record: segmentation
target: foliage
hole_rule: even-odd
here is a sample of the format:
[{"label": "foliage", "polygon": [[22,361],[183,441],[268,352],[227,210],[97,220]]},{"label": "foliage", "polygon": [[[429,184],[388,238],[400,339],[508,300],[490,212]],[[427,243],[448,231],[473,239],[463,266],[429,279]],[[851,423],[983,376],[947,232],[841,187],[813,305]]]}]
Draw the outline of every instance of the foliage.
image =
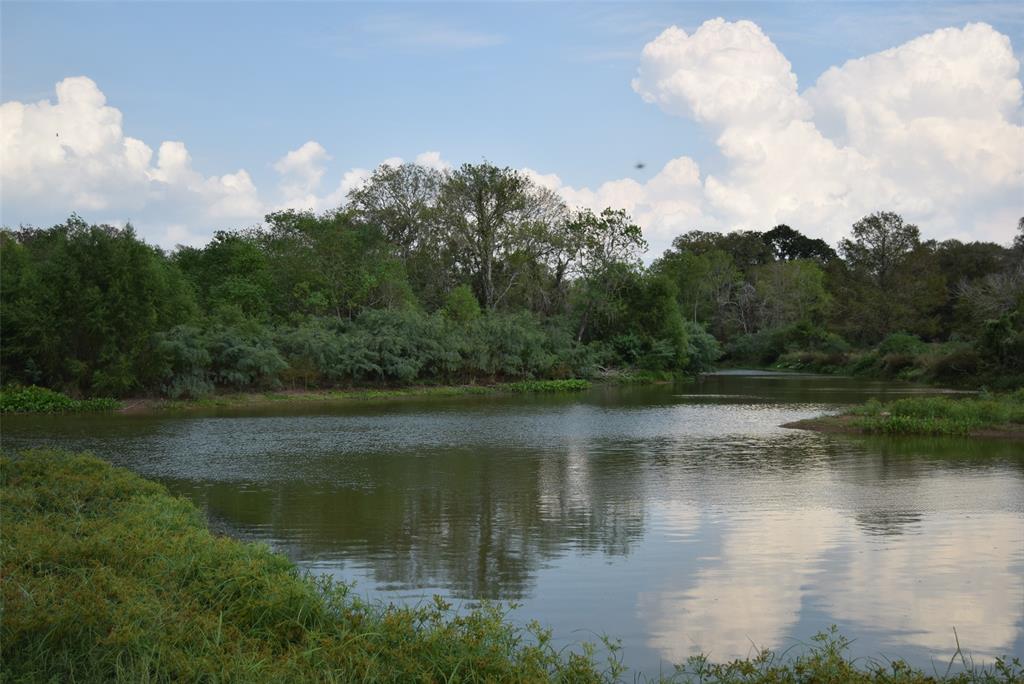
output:
[{"label": "foliage", "polygon": [[700,324],[690,321],[684,321],[688,348],[687,354],[689,359],[687,370],[693,373],[702,373],[712,370],[715,364],[721,357],[723,352],[717,340],[705,330]]},{"label": "foliage", "polygon": [[3,298],[2,359],[4,379],[60,388],[69,387],[84,393],[121,396],[151,384],[157,369],[150,342],[153,334],[191,319],[197,310],[189,286],[161,252],[138,240],[130,225],[122,229],[109,226],[90,226],[74,215],[68,221],[49,230],[22,229],[16,232],[5,231],[1,240],[0,289]]},{"label": "foliage", "polygon": [[110,398],[74,399],[52,390],[35,386],[8,386],[0,391],[0,413],[61,413],[103,411],[111,411],[119,409],[121,405],[119,401]]},{"label": "foliage", "polygon": [[890,212],[879,212],[868,216],[853,225],[851,238],[841,240],[839,250],[846,264],[839,281],[848,293],[839,311],[849,335],[864,342],[875,343],[889,333],[901,330],[917,334],[932,336],[937,332],[939,321],[939,308],[945,300],[945,281],[934,254],[934,243],[921,243],[919,227],[904,222],[900,216]]},{"label": "foliage", "polygon": [[826,355],[842,354],[850,347],[846,342],[836,334],[806,322],[802,322],[781,327],[765,329],[752,334],[736,338],[727,348],[727,354],[734,360],[764,365],[771,364],[788,352],[820,352]]},{"label": "foliage", "polygon": [[448,318],[459,323],[466,323],[474,320],[480,316],[481,309],[469,285],[463,284],[452,290],[447,296],[443,311]]},{"label": "foliage", "polygon": [[584,391],[590,388],[590,382],[583,379],[564,379],[560,380],[535,380],[504,384],[503,388],[513,392],[532,393],[573,392]]},{"label": "foliage", "polygon": [[858,221],[836,255],[826,244],[783,224],[766,231],[688,231],[646,269],[641,258],[647,246],[641,229],[624,210],[573,210],[525,174],[484,162],[442,172],[413,164],[382,166],[338,209],[319,214],[292,210],[269,214],[262,225],[239,231],[220,231],[202,248],[180,247],[169,256],[139,240],[130,227],[90,226],[77,216],[51,229],[0,230],[0,369],[5,381],[49,387],[75,396],[159,394],[172,399],[196,399],[221,391],[483,382],[571,378],[664,376],[708,371],[717,360],[958,384],[1010,388],[1024,383],[1024,252],[994,244],[922,241],[918,228],[882,211]]},{"label": "foliage", "polygon": [[879,343],[876,350],[878,354],[883,356],[891,354],[912,354],[919,353],[924,349],[925,345],[918,336],[902,332],[897,332],[889,335]]},{"label": "foliage", "polygon": [[[511,623],[500,606],[488,603],[461,613],[439,598],[411,607],[373,605],[355,596],[347,585],[302,574],[290,561],[262,546],[211,535],[199,510],[184,499],[171,497],[163,487],[91,456],[36,450],[0,460],[0,500],[5,518],[2,550],[4,619],[0,631],[6,681],[205,681],[213,676],[223,681],[312,681],[615,682],[628,677],[617,642],[602,638],[607,660],[601,663],[593,646],[585,643],[577,650],[556,649],[549,631],[534,622],[524,628]],[[926,675],[900,662],[865,666],[845,655],[849,642],[834,630],[817,636],[803,652],[780,655],[764,650],[752,658],[715,665],[705,656],[694,656],[661,681],[734,683],[787,682],[991,683],[1019,681],[1024,674],[1020,660],[998,659],[992,669],[974,668],[947,677]]]},{"label": "foliage", "polygon": [[963,398],[936,397],[900,399],[886,404],[873,400],[854,410],[854,414],[860,417],[856,424],[870,432],[905,434],[928,434],[965,435],[977,430],[989,428],[1013,428],[1024,429],[1024,389],[1011,394]]}]

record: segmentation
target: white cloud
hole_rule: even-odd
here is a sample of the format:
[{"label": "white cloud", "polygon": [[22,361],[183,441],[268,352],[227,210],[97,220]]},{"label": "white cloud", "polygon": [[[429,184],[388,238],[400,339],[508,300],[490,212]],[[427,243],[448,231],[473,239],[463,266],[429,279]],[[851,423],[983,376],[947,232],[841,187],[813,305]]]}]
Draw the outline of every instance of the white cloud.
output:
[{"label": "white cloud", "polygon": [[632,82],[633,89],[647,102],[657,104],[668,114],[693,117],[698,121],[721,126],[780,122],[809,117],[810,108],[797,92],[797,80],[788,61],[755,23],[749,21],[729,22],[719,18],[705,22],[692,36],[674,25],[644,47],[638,75]]},{"label": "white cloud", "polygon": [[326,163],[331,157],[318,142],[310,140],[297,149],[289,152],[274,164],[274,168],[283,178],[281,189],[287,203],[301,204],[315,201],[315,193],[319,188],[326,169]]},{"label": "white cloud", "polygon": [[0,190],[6,223],[9,214],[50,222],[60,221],[73,210],[113,222],[152,217],[138,226],[145,238],[166,244],[182,233],[184,225],[202,225],[205,233],[225,220],[229,224],[259,216],[263,208],[252,180],[245,170],[209,178],[192,169],[190,153],[182,142],[162,142],[153,165],[153,150],[140,140],[124,135],[121,111],[106,104],[106,98],[94,82],[86,77],[69,77],[56,84],[57,102],[45,101],[29,104],[13,101],[0,104]]},{"label": "white cloud", "polygon": [[1009,241],[1024,207],[1024,129],[1022,125],[1020,67],[1008,38],[984,23],[940,30],[897,47],[829,69],[802,95],[787,59],[754,23],[708,20],[691,35],[673,26],[645,46],[633,88],[641,97],[669,114],[691,118],[708,127],[726,164],[724,172],[700,177],[695,161],[681,156],[644,184],[628,179],[606,182],[594,190],[556,185],[565,198],[596,209],[613,201],[635,213],[656,253],[665,247],[673,235],[685,229],[765,228],[783,222],[833,242],[847,233],[852,222],[875,210],[895,210],[922,226],[927,236]]},{"label": "white cloud", "polygon": [[[82,213],[87,220],[118,225],[131,221],[144,239],[170,248],[177,244],[203,244],[216,229],[233,228],[257,223],[268,210],[290,208],[321,211],[340,206],[349,191],[367,181],[372,171],[355,167],[343,173],[337,186],[327,193],[320,191],[332,156],[314,139],[287,153],[272,165],[281,178],[276,189],[260,192],[247,170],[208,176],[193,168],[191,153],[182,141],[163,141],[155,153],[145,142],[124,134],[122,112],[106,104],[106,98],[95,82],[86,77],[69,77],[56,84],[56,102],[46,100],[31,104],[13,101],[0,104],[0,194],[4,224],[23,221],[46,226],[63,220],[72,212]],[[439,169],[451,166],[436,150],[417,155],[416,162]],[[391,156],[381,164],[402,164],[403,159]]]},{"label": "white cloud", "polygon": [[436,151],[426,151],[416,156],[414,160],[416,164],[440,171],[443,171],[451,168],[451,164],[442,158],[440,152]]},{"label": "white cloud", "polygon": [[[1024,210],[1024,134],[1020,67],[1008,38],[984,23],[939,30],[893,48],[827,69],[812,86],[801,93],[789,61],[754,22],[712,19],[691,34],[671,26],[644,47],[633,90],[669,114],[695,119],[714,137],[721,160],[710,174],[689,156],[675,157],[646,182],[623,178],[584,188],[565,184],[558,175],[525,169],[537,182],[559,192],[571,204],[599,210],[607,206],[627,209],[644,229],[654,256],[667,246],[673,236],[690,229],[766,228],[781,222],[834,243],[863,215],[883,209],[901,212],[931,237],[1009,241]],[[57,83],[57,101],[0,104],[0,172],[4,221],[56,222],[77,210],[96,222],[132,219],[146,238],[167,245],[187,226],[190,241],[217,229],[257,222],[267,210],[287,207],[320,211],[341,205],[349,191],[365,182],[372,171],[358,167],[342,171],[334,189],[323,189],[331,156],[315,139],[287,153],[272,166],[280,175],[278,186],[259,190],[246,170],[208,177],[194,168],[184,142],[161,142],[157,152],[124,132],[121,116],[90,78],[74,77]],[[436,150],[416,155],[415,162],[439,169],[451,168]],[[403,163],[394,156],[381,163]]]}]

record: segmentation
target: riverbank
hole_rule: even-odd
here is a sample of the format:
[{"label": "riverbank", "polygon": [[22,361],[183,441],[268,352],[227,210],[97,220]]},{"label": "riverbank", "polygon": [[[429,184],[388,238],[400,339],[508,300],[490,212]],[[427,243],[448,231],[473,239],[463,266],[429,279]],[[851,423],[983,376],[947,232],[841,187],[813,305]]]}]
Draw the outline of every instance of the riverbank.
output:
[{"label": "riverbank", "polygon": [[[572,652],[552,647],[551,634],[539,626],[521,627],[510,622],[499,605],[487,604],[473,611],[455,613],[441,600],[410,608],[365,603],[344,585],[304,576],[285,558],[261,546],[211,534],[199,509],[155,484],[94,457],[50,451],[35,451],[0,459],[0,495],[5,518],[2,550],[4,618],[0,631],[5,679],[12,681],[80,680],[85,681],[197,680],[212,675],[227,681],[557,681],[590,682],[631,680],[614,641],[597,648],[581,645]],[[883,665],[845,657],[847,641],[833,631],[822,635],[800,652],[793,648],[783,655],[766,652],[752,659],[714,665],[702,657],[690,659],[667,681],[749,682],[1014,682],[1024,675],[1020,662],[998,661],[994,667],[935,678],[896,662]]]},{"label": "riverbank", "polygon": [[1024,440],[1024,389],[1011,394],[956,398],[942,397],[908,398],[885,403],[872,400],[843,414],[801,420],[781,425],[786,428],[810,430],[824,433],[957,436]]},{"label": "riverbank", "polygon": [[196,399],[176,400],[149,398],[126,400],[119,411],[123,413],[147,412],[151,411],[258,406],[286,402],[356,402],[413,398],[508,394],[574,392],[585,391],[593,385],[589,381],[580,379],[535,380],[506,383],[426,386],[411,386],[392,388],[362,388],[319,390],[287,390],[272,392],[256,392],[221,394]]},{"label": "riverbank", "polygon": [[[76,400],[49,389],[36,387],[17,387],[0,390],[0,413],[51,413],[110,412],[129,413],[226,407],[253,406],[295,401],[359,401],[427,397],[439,397],[492,394],[577,392],[589,389],[592,382],[582,379],[560,379],[556,380],[533,380],[488,384],[406,386],[393,388],[314,389],[226,393],[191,399],[170,399],[155,397],[143,397],[121,400],[107,398]],[[653,382],[649,378],[640,382]]]}]

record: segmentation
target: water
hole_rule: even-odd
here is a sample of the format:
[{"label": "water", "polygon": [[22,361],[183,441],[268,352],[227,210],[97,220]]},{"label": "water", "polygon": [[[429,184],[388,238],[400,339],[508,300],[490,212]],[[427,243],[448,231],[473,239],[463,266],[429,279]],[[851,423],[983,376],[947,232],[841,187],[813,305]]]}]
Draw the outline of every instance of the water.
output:
[{"label": "water", "polygon": [[96,453],[154,479],[198,503],[218,525],[272,545],[312,571],[356,582],[356,591],[378,601],[415,603],[440,593],[462,606],[483,598],[518,602],[512,620],[536,619],[553,628],[559,643],[575,643],[605,633],[622,639],[626,663],[651,674],[702,650],[717,660],[753,654],[755,647],[786,648],[835,623],[854,642],[852,655],[903,658],[920,667],[944,671],[957,637],[979,664],[1002,654],[1024,655],[1024,448],[1018,443],[979,440],[849,437],[783,429],[779,425],[875,397],[890,398],[935,390],[830,377],[732,373],[678,386],[596,388],[584,394],[551,396],[481,396],[356,403],[299,402],[175,414],[4,418],[3,448],[45,444]]}]

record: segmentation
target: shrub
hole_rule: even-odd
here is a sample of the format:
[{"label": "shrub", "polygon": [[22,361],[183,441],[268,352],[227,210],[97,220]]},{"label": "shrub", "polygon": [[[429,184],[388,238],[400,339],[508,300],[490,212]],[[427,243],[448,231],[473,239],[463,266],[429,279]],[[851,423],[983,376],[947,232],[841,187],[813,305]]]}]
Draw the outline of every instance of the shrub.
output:
[{"label": "shrub", "polygon": [[61,393],[48,389],[35,386],[22,387],[18,386],[10,386],[0,391],[0,413],[58,413],[100,411],[110,411],[119,409],[121,405],[116,399],[100,398],[78,400],[72,399]]},{"label": "shrub", "polygon": [[889,335],[877,346],[876,350],[879,355],[883,357],[890,354],[895,354],[907,356],[911,356],[919,353],[923,351],[925,347],[924,343],[918,336],[903,332],[897,332]]},{"label": "shrub", "polygon": [[705,372],[712,369],[715,363],[722,355],[722,350],[716,338],[705,330],[701,325],[692,321],[685,321],[687,338],[689,363],[686,370],[693,373]]},{"label": "shrub", "polygon": [[532,393],[571,392],[584,391],[590,388],[590,382],[583,379],[562,379],[558,380],[534,380],[509,383],[503,386],[507,390],[515,392]]}]

